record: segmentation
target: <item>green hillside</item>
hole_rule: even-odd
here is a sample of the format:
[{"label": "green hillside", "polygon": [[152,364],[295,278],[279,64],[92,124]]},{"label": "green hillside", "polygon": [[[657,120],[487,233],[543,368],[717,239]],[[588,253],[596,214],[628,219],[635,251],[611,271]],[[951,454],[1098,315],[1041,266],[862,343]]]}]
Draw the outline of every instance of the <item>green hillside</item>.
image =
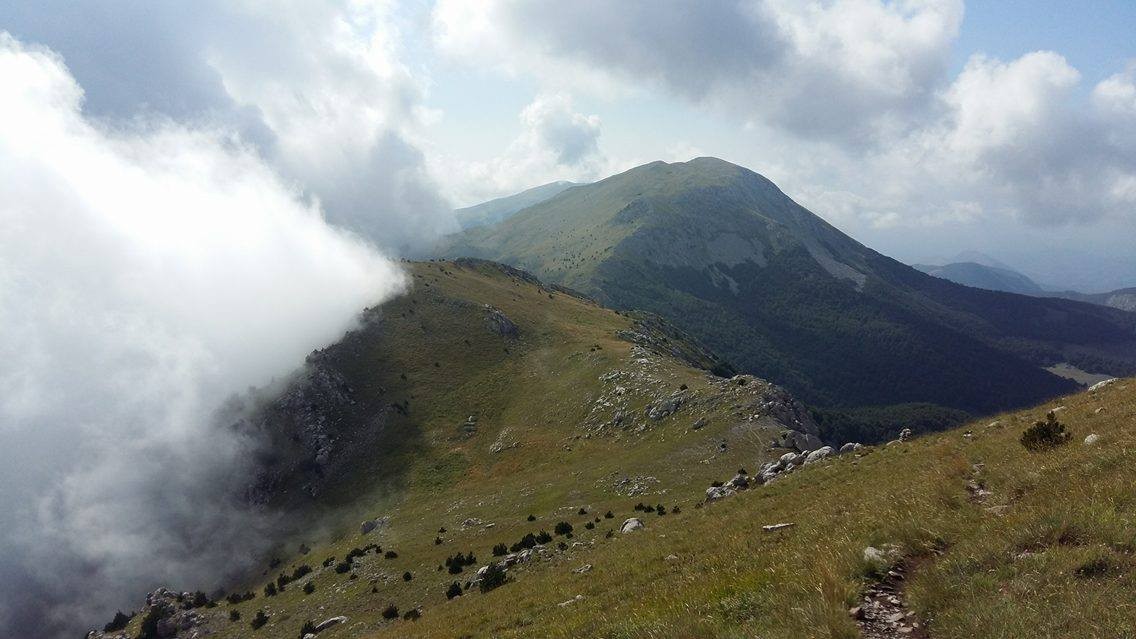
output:
[{"label": "green hillside", "polygon": [[[272,431],[285,445],[266,464],[264,499],[282,509],[300,532],[264,558],[264,572],[225,587],[235,603],[215,592],[197,597],[157,592],[122,629],[94,635],[144,639],[172,626],[175,637],[297,637],[332,619],[318,639],[357,637],[754,637],[857,637],[868,623],[885,623],[862,598],[892,584],[906,626],[938,638],[1007,637],[1119,637],[1131,631],[1136,595],[1133,452],[1136,448],[1136,387],[1130,379],[957,429],[818,459],[711,502],[706,489],[746,469],[751,479],[788,450],[770,444],[790,428],[813,431],[808,411],[782,391],[752,377],[719,378],[703,369],[722,363],[664,323],[642,315],[619,315],[507,267],[472,261],[408,264],[415,284],[410,294],[365,314],[365,324],[335,345],[312,355],[305,372],[246,422]],[[1037,452],[1018,444],[1022,432],[1051,409],[1072,433],[1072,441]],[[505,559],[493,550],[522,552],[528,533],[543,541],[509,566],[493,589],[471,584],[479,567]],[[314,423],[328,426],[313,445],[304,438]],[[635,517],[644,528],[622,534],[623,521]],[[359,523],[379,521],[366,533]]]},{"label": "green hillside", "polygon": [[1033,404],[1076,387],[1042,368],[1065,361],[1087,371],[1118,375],[1136,373],[1136,315],[1064,300],[1034,298],[968,288],[924,274],[864,247],[788,198],[768,180],[748,170],[714,158],[701,158],[684,163],[651,163],[590,185],[577,187],[517,213],[505,223],[469,231],[451,238],[440,252],[450,256],[470,255],[514,264],[544,278],[581,291],[614,308],[649,310],[670,320],[740,368],[786,386],[807,402],[828,407],[856,407],[922,403],[980,413]]}]

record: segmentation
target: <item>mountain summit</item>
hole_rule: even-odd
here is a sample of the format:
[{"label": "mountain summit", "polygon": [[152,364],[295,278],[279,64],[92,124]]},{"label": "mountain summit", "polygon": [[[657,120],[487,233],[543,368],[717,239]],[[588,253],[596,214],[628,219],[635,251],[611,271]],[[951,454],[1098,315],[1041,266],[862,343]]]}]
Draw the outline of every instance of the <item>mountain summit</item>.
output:
[{"label": "mountain summit", "polygon": [[589,185],[578,186],[518,212],[505,221],[450,237],[441,254],[480,257],[516,265],[549,280],[585,293],[614,308],[650,310],[671,320],[741,368],[788,386],[806,400],[822,406],[866,406],[924,402],[975,412],[988,412],[1029,404],[1072,389],[1074,384],[1043,369],[1063,361],[1093,372],[1128,374],[1136,371],[1136,315],[1064,300],[1037,298],[973,289],[927,275],[865,247],[792,200],[771,181],[750,170],[716,158],[699,158],[683,163],[652,162]]}]

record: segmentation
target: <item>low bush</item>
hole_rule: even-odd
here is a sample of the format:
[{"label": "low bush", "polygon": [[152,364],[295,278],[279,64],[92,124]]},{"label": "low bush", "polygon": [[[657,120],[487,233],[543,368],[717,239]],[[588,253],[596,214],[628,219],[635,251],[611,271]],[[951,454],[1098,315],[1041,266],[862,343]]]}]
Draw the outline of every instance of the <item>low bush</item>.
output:
[{"label": "low bush", "polygon": [[1070,441],[1071,433],[1066,430],[1064,425],[1057,421],[1055,413],[1050,411],[1045,421],[1038,421],[1024,431],[1020,439],[1020,444],[1027,449],[1035,452],[1050,449]]}]

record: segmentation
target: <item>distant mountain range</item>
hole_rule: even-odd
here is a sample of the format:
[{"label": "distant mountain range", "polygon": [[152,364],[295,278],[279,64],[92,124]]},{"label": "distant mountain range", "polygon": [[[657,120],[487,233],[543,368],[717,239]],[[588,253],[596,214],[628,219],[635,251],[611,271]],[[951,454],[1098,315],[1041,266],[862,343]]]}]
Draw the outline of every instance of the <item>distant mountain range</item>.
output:
[{"label": "distant mountain range", "polygon": [[912,265],[927,274],[967,286],[989,290],[1009,292],[1040,297],[1055,297],[1069,299],[1111,307],[1131,312],[1136,310],[1136,287],[1121,289],[1104,293],[1088,294],[1075,291],[1056,291],[1045,288],[1027,276],[1005,266],[996,266],[974,262],[957,262],[938,266],[919,264]]},{"label": "distant mountain range", "polygon": [[491,225],[504,220],[521,210],[544,201],[578,184],[570,181],[557,181],[528,189],[516,194],[491,200],[480,204],[455,210],[455,214],[460,226],[463,230],[479,226]]},{"label": "distant mountain range", "polygon": [[1118,375],[1136,373],[1136,315],[1066,299],[1036,298],[968,287],[925,274],[863,246],[790,199],[769,180],[749,170],[715,158],[700,158],[684,163],[653,162],[592,184],[569,188],[514,213],[504,221],[469,229],[446,240],[438,255],[480,257],[516,265],[550,281],[580,291],[618,309],[643,309],[666,317],[742,369],[783,384],[814,406],[846,407],[925,403],[982,413],[1030,404],[1076,388],[1073,382],[1042,369],[1064,361],[1088,371]]}]

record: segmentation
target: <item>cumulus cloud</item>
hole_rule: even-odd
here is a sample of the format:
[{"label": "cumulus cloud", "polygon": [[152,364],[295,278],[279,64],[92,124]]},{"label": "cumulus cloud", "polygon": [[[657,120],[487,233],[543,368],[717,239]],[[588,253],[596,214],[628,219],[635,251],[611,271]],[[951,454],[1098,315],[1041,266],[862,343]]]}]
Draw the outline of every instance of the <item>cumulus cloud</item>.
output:
[{"label": "cumulus cloud", "polygon": [[326,224],[319,209],[266,165],[259,154],[226,132],[154,118],[109,126],[82,113],[83,91],[58,56],[45,49],[28,47],[0,31],[0,175],[0,418],[0,635],[26,637],[72,635],[82,626],[135,603],[142,592],[162,582],[209,587],[250,559],[270,522],[224,497],[248,481],[245,459],[256,442],[212,424],[222,400],[296,369],[307,353],[338,338],[362,309],[395,294],[404,285],[400,269],[354,235]]},{"label": "cumulus cloud", "polygon": [[330,221],[360,232],[382,247],[398,249],[424,245],[439,233],[457,228],[446,203],[428,174],[417,136],[425,114],[423,85],[401,60],[401,32],[391,3],[323,0],[283,6],[276,2],[212,0],[147,3],[112,0],[79,3],[47,0],[42,3],[8,3],[0,7],[0,24],[25,41],[47,45],[62,54],[89,96],[85,109],[93,116],[118,120],[157,113],[181,121],[234,129],[284,176],[321,201]]},{"label": "cumulus cloud", "polygon": [[910,0],[884,3],[879,0],[843,0],[803,3],[792,0],[738,0],[698,4],[679,2],[529,2],[440,0],[435,7],[433,21],[438,47],[459,59],[493,63],[513,73],[527,72],[554,84],[573,83],[607,92],[625,84],[663,89],[692,102],[720,107],[746,118],[756,118],[804,137],[862,145],[884,132],[904,128],[939,86],[948,66],[951,46],[964,14],[961,0]]},{"label": "cumulus cloud", "polygon": [[455,58],[530,76],[552,91],[568,86],[605,96],[627,89],[663,93],[734,118],[756,142],[748,160],[755,170],[781,172],[783,183],[810,205],[852,228],[972,224],[990,216],[1008,217],[1034,225],[1057,225],[1133,216],[1136,206],[1136,95],[1131,68],[1085,90],[1080,73],[1056,52],[1034,52],[1006,61],[975,54],[955,78],[947,71],[965,9],[961,0],[827,0],[803,3],[792,0],[736,0],[695,6],[676,2],[573,3],[439,0],[432,16],[435,45]]},{"label": "cumulus cloud", "polygon": [[577,111],[570,96],[562,93],[545,93],[538,96],[519,113],[521,132],[508,145],[501,154],[486,161],[472,162],[441,156],[435,161],[439,163],[438,173],[449,175],[457,200],[472,203],[515,192],[534,186],[559,180],[590,181],[611,173],[616,166],[600,149],[601,121],[597,115],[586,115]]}]

